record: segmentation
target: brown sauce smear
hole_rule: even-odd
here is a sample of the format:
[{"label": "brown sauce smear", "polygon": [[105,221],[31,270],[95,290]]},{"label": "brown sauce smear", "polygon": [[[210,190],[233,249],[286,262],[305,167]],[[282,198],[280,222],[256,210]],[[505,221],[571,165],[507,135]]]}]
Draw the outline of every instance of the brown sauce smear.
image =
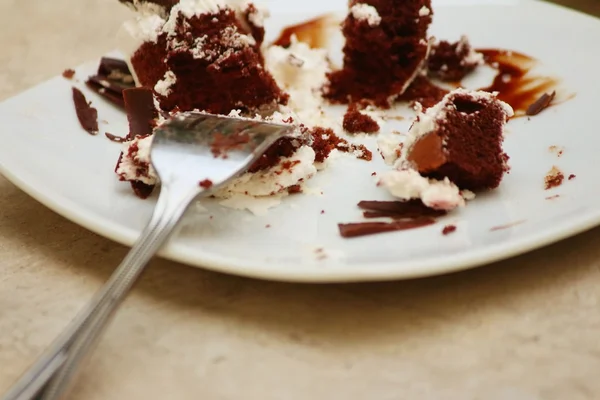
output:
[{"label": "brown sauce smear", "polygon": [[483,54],[486,62],[490,66],[497,69],[498,73],[490,86],[482,89],[491,92],[495,91],[499,92],[498,98],[503,101],[511,105],[515,111],[515,116],[524,116],[528,108],[547,92],[552,92],[559,82],[557,78],[545,76],[537,76],[529,73],[537,63],[537,60],[525,54],[513,51],[497,49],[478,49],[477,51]]},{"label": "brown sauce smear", "polygon": [[291,36],[295,35],[300,42],[305,42],[312,48],[323,48],[327,47],[329,34],[328,33],[329,29],[337,23],[336,19],[332,14],[328,14],[294,25],[284,28],[273,44],[284,47],[288,47],[291,43]]}]

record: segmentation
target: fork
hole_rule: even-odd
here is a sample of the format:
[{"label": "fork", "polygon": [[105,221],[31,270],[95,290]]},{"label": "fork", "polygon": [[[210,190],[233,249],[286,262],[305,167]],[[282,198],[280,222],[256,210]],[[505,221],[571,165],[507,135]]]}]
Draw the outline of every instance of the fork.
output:
[{"label": "fork", "polygon": [[277,140],[291,131],[291,126],[199,113],[185,113],[167,121],[154,131],[151,149],[151,162],[161,182],[159,197],[151,219],[132,248],[104,286],[35,363],[13,386],[2,400],[57,400],[64,394],[78,369],[82,360],[90,351],[115,312],[154,255],[168,239],[189,206],[197,197],[209,195],[226,185],[254,162]]}]

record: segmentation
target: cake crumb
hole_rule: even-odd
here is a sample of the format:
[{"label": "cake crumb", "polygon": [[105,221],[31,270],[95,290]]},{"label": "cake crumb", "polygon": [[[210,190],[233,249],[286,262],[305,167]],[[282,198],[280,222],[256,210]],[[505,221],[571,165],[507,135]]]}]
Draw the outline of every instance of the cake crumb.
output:
[{"label": "cake crumb", "polygon": [[374,172],[370,175],[373,176],[377,176],[377,174],[378,173]]},{"label": "cake crumb", "polygon": [[272,225],[268,224],[264,227],[268,229],[269,228],[271,228],[271,226]]},{"label": "cake crumb", "polygon": [[565,177],[558,167],[554,166],[551,169],[548,173],[545,178],[545,190],[547,190],[560,186],[563,182]]},{"label": "cake crumb", "polygon": [[343,127],[345,131],[352,134],[361,133],[375,133],[379,131],[380,127],[378,123],[370,116],[361,112],[358,107],[356,103],[349,104],[349,106],[347,111],[344,116],[343,121]]},{"label": "cake crumb", "polygon": [[560,195],[556,195],[552,196],[546,197],[546,200],[552,200],[556,199],[560,197]]},{"label": "cake crumb", "polygon": [[553,145],[549,147],[549,151],[554,154],[556,154],[559,158],[563,155],[564,151],[564,148],[560,146]]},{"label": "cake crumb", "polygon": [[570,174],[572,175],[569,175],[568,179],[569,181],[575,179],[576,177],[576,175],[574,174]]},{"label": "cake crumb", "polygon": [[199,182],[199,186],[205,189],[208,189],[212,187],[213,186],[213,182],[212,181],[208,179],[205,179]]},{"label": "cake crumb", "polygon": [[442,233],[445,236],[449,235],[452,233],[456,232],[457,228],[455,225],[448,225],[443,228]]},{"label": "cake crumb", "polygon": [[322,215],[325,214],[325,210],[321,210],[321,212],[320,212]]},{"label": "cake crumb", "polygon": [[62,74],[63,77],[67,79],[71,79],[74,77],[75,73],[76,72],[72,69],[65,69]]},{"label": "cake crumb", "polygon": [[554,99],[556,95],[556,91],[551,92],[553,93],[547,94],[549,93],[544,93],[541,97],[528,107],[526,111],[526,115],[530,116],[534,116],[540,113],[545,109],[549,107],[551,103]]}]

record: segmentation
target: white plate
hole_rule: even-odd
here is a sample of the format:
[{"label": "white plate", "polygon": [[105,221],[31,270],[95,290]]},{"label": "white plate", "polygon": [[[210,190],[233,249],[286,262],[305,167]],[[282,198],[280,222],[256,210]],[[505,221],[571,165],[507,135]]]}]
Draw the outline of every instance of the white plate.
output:
[{"label": "white plate", "polygon": [[[427,228],[347,240],[339,236],[336,223],[361,221],[361,213],[355,205],[360,200],[388,199],[375,185],[370,173],[387,169],[377,155],[371,164],[343,156],[310,182],[310,186],[322,189],[325,195],[298,195],[289,198],[263,218],[210,205],[210,216],[194,211],[187,217],[182,230],[162,252],[162,256],[197,266],[239,275],[289,281],[322,282],[395,279],[425,276],[464,269],[522,253],[593,227],[600,223],[600,169],[596,158],[600,143],[600,113],[596,107],[600,85],[598,78],[600,24],[596,19],[540,2],[495,1],[482,5],[478,2],[454,1],[451,5],[435,4],[435,17],[431,33],[440,38],[456,39],[465,32],[477,47],[502,47],[524,52],[542,60],[547,70],[564,79],[565,86],[577,93],[576,98],[530,119],[522,118],[510,122],[505,148],[511,157],[512,170],[497,191],[479,197],[465,208]],[[0,172],[33,197],[67,218],[99,234],[128,245],[134,242],[151,213],[155,200],[141,200],[132,195],[127,184],[119,183],[112,172],[120,147],[100,135],[92,138],[80,128],[71,101],[71,82],[58,77],[0,104],[0,131],[4,145],[0,147]],[[339,0],[333,2],[306,2],[307,14],[290,13],[275,6],[268,28],[272,36],[283,26],[334,8],[342,11],[347,1]],[[117,134],[126,134],[126,120],[121,112],[96,95],[84,90],[99,112],[102,130]],[[543,191],[543,177],[556,164],[567,174],[576,174],[577,178],[552,191]],[[97,67],[96,60],[78,69],[77,76],[83,79]],[[443,226],[450,223],[457,224],[458,232],[446,237],[441,234]],[[564,155],[560,159],[547,150],[552,145],[565,147]],[[493,231],[492,227],[524,221],[509,229]],[[317,251],[321,247],[329,257],[321,260]],[[562,196],[552,201],[545,198],[556,194]],[[367,145],[375,151],[373,140]]]}]

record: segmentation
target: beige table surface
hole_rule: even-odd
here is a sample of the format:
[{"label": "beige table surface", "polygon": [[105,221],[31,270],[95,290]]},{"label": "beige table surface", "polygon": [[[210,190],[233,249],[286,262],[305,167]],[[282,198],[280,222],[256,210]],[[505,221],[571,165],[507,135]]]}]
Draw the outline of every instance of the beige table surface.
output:
[{"label": "beige table surface", "polygon": [[[217,274],[157,259],[115,319],[70,397],[74,399],[248,399],[252,400],[331,399],[412,399],[559,400],[600,399],[600,233],[599,228],[542,250],[504,262],[458,274],[422,280],[378,284],[314,286],[262,282]],[[4,392],[52,340],[98,288],[125,254],[127,249],[83,229],[48,210],[0,176],[0,393]],[[113,33],[127,13],[115,0],[0,0],[0,99],[4,99],[116,46]],[[563,1],[600,14],[599,0]]]}]

